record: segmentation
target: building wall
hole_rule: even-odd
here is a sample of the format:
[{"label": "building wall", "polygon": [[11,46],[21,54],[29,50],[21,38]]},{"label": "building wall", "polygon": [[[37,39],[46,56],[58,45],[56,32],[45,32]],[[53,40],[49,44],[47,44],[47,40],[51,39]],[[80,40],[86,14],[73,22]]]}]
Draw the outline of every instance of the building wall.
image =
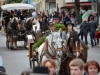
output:
[{"label": "building wall", "polygon": [[[75,2],[75,0],[65,0],[66,3],[73,2]],[[80,2],[88,2],[88,0],[80,0]]]},{"label": "building wall", "polygon": [[[58,3],[58,6],[59,8],[65,5],[65,0],[36,0],[39,4],[38,4],[38,7],[37,10],[39,11],[40,10],[42,11],[42,10],[45,10],[45,11],[47,10],[50,11],[50,7],[52,7],[52,10],[55,10],[57,8],[57,3]],[[54,2],[55,2],[55,5],[54,5]],[[53,5],[52,2],[53,2]],[[51,5],[51,6],[50,6]],[[53,8],[54,8],[54,9]]]},{"label": "building wall", "polygon": [[0,0],[0,6],[4,4],[5,0]]}]

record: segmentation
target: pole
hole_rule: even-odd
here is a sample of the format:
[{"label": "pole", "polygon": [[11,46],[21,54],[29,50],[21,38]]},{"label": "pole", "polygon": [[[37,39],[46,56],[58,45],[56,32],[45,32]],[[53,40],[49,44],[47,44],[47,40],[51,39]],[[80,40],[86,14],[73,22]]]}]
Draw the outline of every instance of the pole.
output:
[{"label": "pole", "polygon": [[96,1],[97,3],[97,25],[99,25],[99,4],[98,0]]}]

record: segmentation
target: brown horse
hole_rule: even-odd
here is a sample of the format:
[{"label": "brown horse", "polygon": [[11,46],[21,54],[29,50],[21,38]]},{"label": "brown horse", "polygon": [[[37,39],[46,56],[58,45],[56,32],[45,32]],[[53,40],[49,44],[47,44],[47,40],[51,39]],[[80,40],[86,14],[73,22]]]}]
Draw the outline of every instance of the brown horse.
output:
[{"label": "brown horse", "polygon": [[2,34],[3,34],[7,33],[5,31],[5,20],[3,18],[2,22],[1,29],[0,29]]},{"label": "brown horse", "polygon": [[15,17],[9,22],[7,30],[7,36],[6,34],[7,39],[6,44],[9,49],[9,43],[10,45],[11,50],[12,49],[16,49],[17,47],[16,46],[16,42],[18,38],[18,18]]},{"label": "brown horse", "polygon": [[[78,34],[77,36],[73,36],[73,34],[71,31],[70,36],[68,39],[67,41],[66,39],[66,42],[64,46],[64,54],[65,52],[64,58],[62,62],[61,68],[61,72],[64,72],[62,73],[67,72],[65,73],[69,74],[69,69],[70,71],[69,66],[70,61],[74,59],[74,58],[78,58],[82,59],[86,64],[87,58],[87,48],[85,44],[80,40]],[[63,69],[63,70],[62,71],[62,69]],[[64,74],[63,73],[63,75],[64,75]]]},{"label": "brown horse", "polygon": [[[31,39],[34,43],[38,41],[37,40],[42,36],[41,30],[38,29],[40,29],[39,26],[40,25],[38,21],[33,18],[27,18],[25,27],[28,33],[26,34],[28,35],[32,35],[32,38]],[[26,40],[27,42],[26,48],[30,47],[29,46],[29,38],[28,36]]]}]

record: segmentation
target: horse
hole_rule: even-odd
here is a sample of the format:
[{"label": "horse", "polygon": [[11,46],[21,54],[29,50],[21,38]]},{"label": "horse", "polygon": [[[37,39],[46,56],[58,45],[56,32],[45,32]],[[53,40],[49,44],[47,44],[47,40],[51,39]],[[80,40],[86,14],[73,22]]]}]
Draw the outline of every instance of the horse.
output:
[{"label": "horse", "polygon": [[46,38],[45,42],[39,47],[37,53],[38,51],[38,57],[39,61],[37,62],[39,62],[39,66],[41,66],[44,60],[49,59],[53,59],[55,61],[56,65],[56,73],[58,73],[60,69],[61,62],[62,56],[63,58],[62,48],[63,44],[62,46],[62,39],[60,35],[60,31],[53,31],[55,32],[51,32],[51,34],[49,34]]},{"label": "horse", "polygon": [[1,24],[2,24],[1,27],[1,32],[2,34],[6,34],[5,29],[5,20],[3,18]]},{"label": "horse", "polygon": [[[29,34],[27,35],[32,35],[32,38],[31,39],[34,43],[37,42],[37,41],[42,35],[40,28],[40,24],[39,21],[34,18],[30,18],[32,17],[26,19],[26,29],[28,29]],[[29,40],[30,40],[28,36],[27,37],[27,44],[28,42],[29,44]],[[29,47],[28,43],[26,49],[27,48]],[[31,30],[32,33],[30,33]]]},{"label": "horse", "polygon": [[18,38],[18,18],[17,17],[13,17],[9,23],[8,25],[6,39],[7,37],[6,43],[8,48],[9,48],[8,44],[9,45],[10,42],[10,47],[12,49],[16,49],[17,47],[16,42]]},{"label": "horse", "polygon": [[[70,35],[68,39],[66,39],[66,43],[65,41],[63,48],[64,52],[65,53],[63,58],[65,59],[62,59],[61,69],[60,72],[64,73],[65,71],[68,75],[70,70],[69,68],[69,65],[70,61],[74,59],[74,58],[78,58],[82,59],[86,64],[87,58],[87,47],[84,43],[84,42],[79,39],[79,35],[74,36],[73,32],[70,32]],[[62,75],[64,75],[63,73]]]}]

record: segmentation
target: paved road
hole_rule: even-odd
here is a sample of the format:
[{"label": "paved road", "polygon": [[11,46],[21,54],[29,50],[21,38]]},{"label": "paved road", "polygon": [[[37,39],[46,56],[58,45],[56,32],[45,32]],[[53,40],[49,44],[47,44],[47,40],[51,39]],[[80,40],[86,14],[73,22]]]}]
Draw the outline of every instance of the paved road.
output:
[{"label": "paved road", "polygon": [[[24,49],[23,44],[23,42],[18,42],[18,50],[13,50],[7,49],[5,42],[6,39],[5,36],[0,33],[0,56],[2,56],[3,61],[3,65],[6,69],[8,75],[20,75],[22,71],[30,69],[29,68],[29,61],[27,55],[28,51]],[[95,60],[99,62],[100,64],[100,47],[99,46],[97,47],[92,48],[89,44],[88,56],[88,60]],[[75,30],[79,31],[77,26],[75,29]],[[88,39],[89,41],[89,36]]]},{"label": "paved road", "polygon": [[1,55],[3,60],[3,65],[6,69],[8,75],[20,75],[22,71],[30,69],[29,68],[29,61],[27,56],[28,50],[25,50],[23,46],[23,42],[18,42],[18,47],[19,45],[18,50],[13,50],[7,49],[5,42],[6,39],[4,35],[3,34],[2,36],[0,32],[0,57]]}]

